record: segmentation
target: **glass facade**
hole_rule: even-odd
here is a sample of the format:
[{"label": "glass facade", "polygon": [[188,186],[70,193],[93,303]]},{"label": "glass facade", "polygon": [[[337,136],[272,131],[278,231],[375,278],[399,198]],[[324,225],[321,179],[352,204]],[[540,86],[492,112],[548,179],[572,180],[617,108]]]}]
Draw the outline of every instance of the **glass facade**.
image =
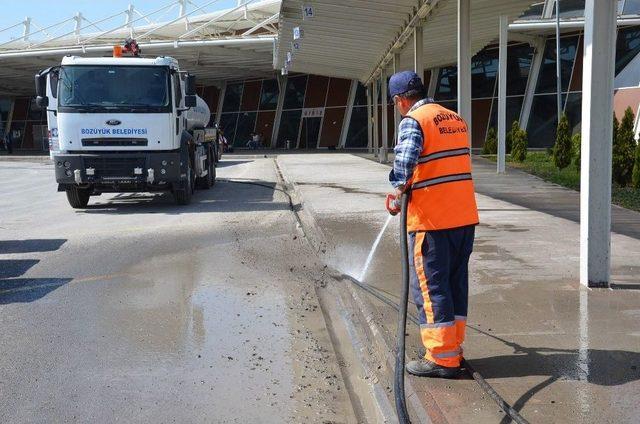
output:
[{"label": "glass facade", "polygon": [[291,141],[291,147],[295,147],[297,143],[302,113],[301,109],[296,110],[287,110],[282,113],[280,126],[278,131],[277,146],[279,148],[287,148],[287,141]]},{"label": "glass facade", "polygon": [[472,77],[472,98],[489,98],[494,96],[495,87],[498,71],[498,49],[485,49],[473,57],[472,62],[472,67],[471,71]]},{"label": "glass facade", "polygon": [[440,73],[438,78],[438,82],[435,95],[435,100],[448,100],[457,98],[457,66],[448,66],[440,69]]},{"label": "glass facade", "polygon": [[536,20],[541,19],[544,9],[545,1],[541,2],[537,2],[532,4],[518,19],[525,20]]},{"label": "glass facade", "polygon": [[264,80],[262,84],[261,94],[260,99],[260,110],[276,110],[279,93],[278,83],[276,79],[272,79],[268,80]]},{"label": "glass facade", "polygon": [[[548,94],[544,95],[538,95],[534,97],[528,127],[529,147],[540,148],[552,146],[555,142],[555,136],[557,124],[557,100],[555,94]],[[566,99],[566,95],[563,95],[562,102]]]},{"label": "glass facade", "polygon": [[228,112],[238,111],[240,108],[244,84],[241,82],[239,83],[228,84],[226,88],[222,111],[223,113]]},{"label": "glass facade", "polygon": [[623,13],[625,15],[635,15],[640,14],[640,0],[625,0],[624,2]]},{"label": "glass facade", "polygon": [[[536,88],[536,94],[556,92],[556,45],[555,38],[547,40],[541,68]],[[562,88],[563,92],[567,90],[571,79],[573,67],[578,48],[579,36],[571,36],[569,37],[564,37],[560,39],[560,54],[561,66]]]},{"label": "glass facade", "polygon": [[640,27],[630,27],[619,29],[616,43],[616,74],[623,70],[640,51]]},{"label": "glass facade", "polygon": [[[484,49],[472,58],[472,94],[473,136],[472,143],[474,147],[482,147],[488,129],[497,126],[497,87],[499,59],[499,52],[495,45]],[[518,120],[520,113],[532,63],[533,53],[533,48],[527,44],[513,44],[508,46],[507,75],[507,102],[508,106],[507,117],[507,125],[510,126],[513,120]],[[457,110],[457,70],[455,66],[441,68],[434,98],[438,103],[451,110]]]},{"label": "glass facade", "polygon": [[367,111],[367,107],[358,106],[353,108],[347,137],[345,147],[350,148],[366,148],[368,144],[368,130],[367,126],[368,122]]},{"label": "glass facade", "polygon": [[[559,0],[560,18],[562,19],[578,18],[584,16],[585,0]],[[555,18],[556,14],[555,5],[552,17]]]},{"label": "glass facade", "polygon": [[287,79],[287,81],[284,102],[284,110],[293,109],[299,109],[303,108],[304,104],[305,95],[308,76],[304,75],[302,76],[291,77]]}]

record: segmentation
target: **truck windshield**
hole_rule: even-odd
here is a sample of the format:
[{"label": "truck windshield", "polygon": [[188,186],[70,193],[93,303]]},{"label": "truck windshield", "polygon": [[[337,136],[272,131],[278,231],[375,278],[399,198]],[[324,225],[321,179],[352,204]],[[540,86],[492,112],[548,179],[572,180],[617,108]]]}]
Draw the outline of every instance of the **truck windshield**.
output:
[{"label": "truck windshield", "polygon": [[169,85],[170,81],[168,68],[157,66],[86,66],[63,66],[60,71],[58,96],[60,108],[91,110],[118,109],[153,111],[166,111],[170,105],[169,94]]}]

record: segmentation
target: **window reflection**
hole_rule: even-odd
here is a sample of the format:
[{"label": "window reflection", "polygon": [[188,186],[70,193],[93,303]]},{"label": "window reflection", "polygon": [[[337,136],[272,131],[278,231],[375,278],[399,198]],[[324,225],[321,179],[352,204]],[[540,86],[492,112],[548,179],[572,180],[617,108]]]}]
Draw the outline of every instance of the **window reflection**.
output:
[{"label": "window reflection", "polygon": [[263,80],[262,87],[260,99],[260,110],[276,110],[279,93],[278,82],[274,79],[269,80]]},{"label": "window reflection", "polygon": [[640,51],[640,26],[624,28],[618,30],[616,54],[616,75],[623,70]]},{"label": "window reflection", "polygon": [[[549,38],[546,43],[543,61],[536,89],[536,93],[547,93],[556,92],[557,87],[556,84],[556,43],[555,38]],[[566,91],[570,82],[572,72],[578,44],[578,36],[562,37],[560,43],[560,53],[562,86],[562,92]]]},{"label": "window reflection", "polygon": [[350,148],[366,148],[368,144],[367,110],[367,107],[358,106],[353,108],[346,141],[345,147]]},{"label": "window reflection", "polygon": [[291,77],[287,80],[284,103],[284,109],[295,109],[302,108],[304,103],[305,94],[308,75],[303,76]]},{"label": "window reflection", "polygon": [[240,108],[241,101],[243,89],[243,84],[241,81],[240,83],[228,84],[225,91],[225,96],[223,106],[223,112],[237,112]]}]

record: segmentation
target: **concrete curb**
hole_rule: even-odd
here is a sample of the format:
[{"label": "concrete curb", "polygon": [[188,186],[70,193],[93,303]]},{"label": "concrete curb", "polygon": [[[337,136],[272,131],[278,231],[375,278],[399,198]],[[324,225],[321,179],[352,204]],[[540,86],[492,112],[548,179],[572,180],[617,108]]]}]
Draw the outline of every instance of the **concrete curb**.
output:
[{"label": "concrete curb", "polygon": [[[389,373],[388,377],[393,382],[393,371],[395,364],[395,346],[384,336],[384,332],[376,322],[372,303],[352,284],[342,285],[336,284],[335,286],[348,294],[358,309],[366,325],[371,337],[364,334],[358,335],[360,340],[370,339],[379,357],[385,360]],[[308,240],[319,255],[324,252],[329,244],[325,234],[317,223],[313,207],[304,201],[304,197],[296,184],[288,179],[286,173],[286,167],[280,163],[277,156],[275,160],[280,176],[290,190],[295,202],[302,206],[297,213],[302,223],[304,232]],[[419,418],[419,422],[426,423],[432,423],[428,413],[409,379],[405,379],[405,394],[413,416]],[[372,387],[372,394],[379,402],[378,406],[383,416],[389,414],[390,403],[388,397],[384,400],[379,399],[380,387]],[[387,416],[388,422],[396,422],[395,409],[391,407],[392,418]],[[358,328],[352,321],[349,325],[353,328]],[[343,318],[348,319],[345,314]]]}]

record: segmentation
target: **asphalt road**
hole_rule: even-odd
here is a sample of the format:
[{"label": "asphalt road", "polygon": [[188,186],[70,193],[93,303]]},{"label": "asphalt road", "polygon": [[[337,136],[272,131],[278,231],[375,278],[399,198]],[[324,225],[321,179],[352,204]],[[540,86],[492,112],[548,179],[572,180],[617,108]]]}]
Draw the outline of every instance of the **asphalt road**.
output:
[{"label": "asphalt road", "polygon": [[322,266],[300,236],[286,196],[275,188],[277,177],[273,159],[223,160],[218,170],[218,178],[246,180],[259,179],[274,188],[219,182],[210,190],[196,192],[192,206],[178,207],[169,194],[104,195],[92,198],[86,211],[69,208],[64,193],[57,193],[51,164],[25,162],[0,162],[0,383],[0,423],[62,422],[240,422],[353,422],[353,413],[314,291],[314,282]]}]

